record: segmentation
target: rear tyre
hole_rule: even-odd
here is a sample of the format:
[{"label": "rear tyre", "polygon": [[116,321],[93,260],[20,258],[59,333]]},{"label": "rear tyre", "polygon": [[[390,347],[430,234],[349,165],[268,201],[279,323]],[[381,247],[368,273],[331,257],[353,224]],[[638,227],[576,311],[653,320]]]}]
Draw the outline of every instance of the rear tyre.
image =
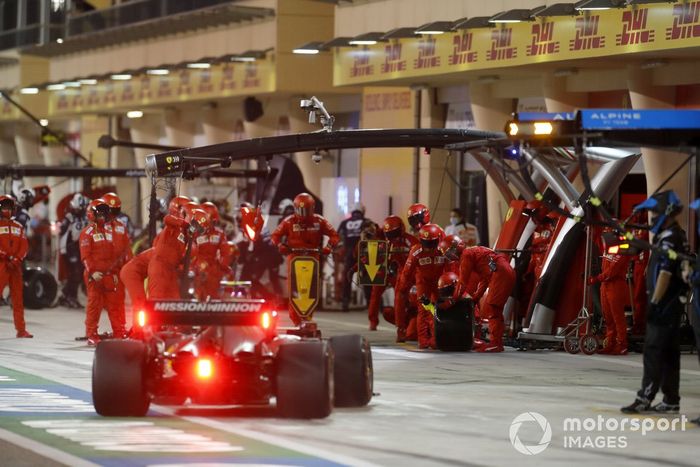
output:
[{"label": "rear tyre", "polygon": [[146,348],[142,342],[131,340],[107,340],[99,343],[95,351],[92,373],[92,386],[93,404],[97,413],[103,416],[135,416],[140,417],[146,414],[150,405],[150,398],[146,390],[145,380]]},{"label": "rear tyre", "polygon": [[447,309],[438,309],[436,313],[435,324],[434,322],[436,346],[440,351],[468,351],[472,349],[473,345],[473,331],[472,320],[473,312],[473,302],[466,300],[457,302],[454,306]]},{"label": "rear tyre", "polygon": [[23,272],[23,279],[24,285],[23,292],[24,304],[27,309],[41,309],[51,307],[55,301],[58,289],[58,283],[51,273],[41,268],[26,268]]},{"label": "rear tyre", "polygon": [[332,350],[327,341],[318,341],[296,342],[281,345],[278,352],[276,364],[276,394],[278,411],[283,417],[292,418],[324,418],[331,414],[333,403],[333,355]]},{"label": "rear tyre", "polygon": [[334,368],[335,406],[340,407],[359,407],[367,405],[372,398],[373,390],[373,369],[371,349],[368,340],[360,335],[333,336],[329,340],[334,356]]}]

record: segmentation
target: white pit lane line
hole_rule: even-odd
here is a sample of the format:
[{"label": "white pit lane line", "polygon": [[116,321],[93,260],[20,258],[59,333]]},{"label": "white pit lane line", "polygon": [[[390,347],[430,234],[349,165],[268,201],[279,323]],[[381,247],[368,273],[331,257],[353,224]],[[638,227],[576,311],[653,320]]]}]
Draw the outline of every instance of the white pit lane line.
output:
[{"label": "white pit lane line", "polygon": [[0,439],[40,455],[48,459],[51,459],[73,467],[98,467],[98,465],[67,453],[52,447],[16,434],[0,428]]},{"label": "white pit lane line", "polygon": [[[263,442],[333,462],[346,465],[369,467],[377,467],[377,465],[369,462],[300,443],[301,442],[289,440],[273,435],[227,425],[227,424],[202,417],[178,416],[176,410],[152,404],[150,410],[162,414],[188,421],[192,423],[245,437],[257,441]],[[68,465],[79,467],[96,465],[56,449],[22,437],[8,431],[0,429],[0,438],[17,445],[54,459],[64,462],[57,457],[53,454],[43,454],[51,452],[60,453],[74,459],[79,462],[71,461],[65,462]],[[82,386],[61,377],[59,381],[51,379],[61,384],[91,393],[91,379]],[[32,374],[26,367],[6,361],[1,364],[5,367],[23,373]],[[30,444],[25,445],[15,441],[15,439],[23,440]]]}]

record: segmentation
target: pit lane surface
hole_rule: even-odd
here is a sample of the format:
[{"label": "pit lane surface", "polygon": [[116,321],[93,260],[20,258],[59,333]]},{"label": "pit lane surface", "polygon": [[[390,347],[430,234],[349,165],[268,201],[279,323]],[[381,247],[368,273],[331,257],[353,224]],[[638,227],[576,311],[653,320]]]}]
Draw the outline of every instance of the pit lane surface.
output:
[{"label": "pit lane surface", "polygon": [[[683,431],[621,432],[596,429],[574,433],[584,446],[587,437],[596,442],[605,437],[606,447],[565,447],[572,434],[563,430],[564,418],[623,419],[617,408],[630,402],[641,378],[641,354],[619,357],[571,355],[552,351],[518,352],[514,350],[492,355],[419,352],[408,346],[394,346],[392,328],[382,323],[378,332],[367,332],[365,314],[318,312],[317,319],[326,336],[359,332],[372,340],[375,369],[375,396],[369,407],[361,409],[337,409],[327,420],[305,421],[278,419],[271,408],[188,410],[175,412],[158,406],[145,419],[106,419],[95,415],[90,403],[90,371],[93,350],[73,338],[82,333],[83,312],[59,308],[27,312],[28,328],[37,336],[30,340],[14,338],[9,310],[3,307],[0,313],[0,465],[184,465],[188,464],[357,465],[448,465],[491,466],[515,462],[519,465],[603,464],[697,466],[697,443],[700,429],[688,423]],[[523,412],[538,412],[548,420],[552,434],[550,445],[539,455],[524,455],[515,450],[510,439],[513,419]],[[695,355],[683,355],[681,379],[682,412],[692,418],[700,414],[700,373]],[[524,423],[516,434],[525,445],[538,445],[544,433],[536,422]],[[621,447],[619,437],[624,435],[626,447]],[[110,328],[104,319],[100,329]]]}]

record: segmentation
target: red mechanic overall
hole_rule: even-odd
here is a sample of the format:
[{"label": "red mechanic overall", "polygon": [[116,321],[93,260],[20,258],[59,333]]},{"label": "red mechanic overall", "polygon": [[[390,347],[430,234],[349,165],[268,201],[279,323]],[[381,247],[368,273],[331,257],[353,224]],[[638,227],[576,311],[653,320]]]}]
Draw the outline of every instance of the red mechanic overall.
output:
[{"label": "red mechanic overall", "polygon": [[606,327],[606,341],[601,353],[620,355],[627,355],[627,325],[624,308],[629,295],[628,285],[626,281],[626,274],[632,257],[619,255],[605,254],[602,258],[602,273],[589,279],[589,284],[601,283],[600,292],[602,311]]},{"label": "red mechanic overall", "polygon": [[4,291],[5,287],[9,286],[13,310],[13,319],[16,331],[16,338],[29,338],[33,337],[26,329],[24,317],[23,292],[23,274],[22,263],[28,251],[28,242],[21,224],[11,219],[15,209],[15,202],[9,195],[0,195],[0,294]]},{"label": "red mechanic overall", "polygon": [[[373,286],[368,307],[368,316],[370,324],[370,330],[376,330],[379,322],[379,312],[382,307],[382,296],[384,292],[388,287],[392,287],[396,288],[397,279],[400,275],[409,253],[411,247],[418,244],[418,240],[412,235],[405,232],[405,226],[401,218],[397,216],[390,216],[385,219],[382,229],[384,238],[389,242],[388,267],[386,282],[386,286]],[[383,313],[386,320],[395,324],[395,317],[392,312],[388,315]],[[403,309],[402,313],[407,313]]]},{"label": "red mechanic overall", "polygon": [[[422,305],[435,304],[438,300],[438,292],[437,287],[438,281],[445,268],[446,260],[437,247],[444,234],[443,230],[435,224],[426,224],[419,230],[419,237],[420,245],[416,245],[411,248],[409,255],[398,282],[399,296],[397,303],[397,309],[406,305],[399,303],[406,295],[413,277],[415,281],[419,304],[418,308],[417,325],[418,340],[419,348],[435,348],[434,323],[432,313]],[[406,328],[405,316],[397,315],[397,325],[401,330]]]},{"label": "red mechanic overall", "polygon": [[186,252],[189,230],[189,224],[184,218],[184,205],[190,200],[182,195],[171,199],[169,206],[169,214],[165,216],[163,229],[156,238],[154,245],[154,252],[148,267],[148,299],[180,299],[180,279],[179,268]]},{"label": "red mechanic overall", "polygon": [[192,262],[193,268],[195,272],[195,287],[196,295],[199,300],[206,300],[207,298],[216,299],[221,298],[220,283],[224,275],[230,268],[224,263],[225,259],[224,256],[228,247],[226,238],[223,230],[210,224],[209,229],[204,233],[198,236],[195,240],[196,247],[194,251]]},{"label": "red mechanic overall", "polygon": [[[299,256],[311,256],[319,258],[319,253],[294,253],[293,250],[298,249],[317,250],[322,248],[324,236],[328,236],[328,245],[322,249],[322,254],[328,255],[339,242],[339,236],[331,224],[323,217],[314,213],[315,201],[309,193],[301,193],[295,197],[294,202],[295,214],[289,216],[282,221],[271,235],[271,241],[279,250],[282,255],[288,255],[288,279],[291,275],[289,269],[293,258]],[[301,319],[294,309],[290,298],[289,307],[289,315],[295,325],[301,324]]]},{"label": "red mechanic overall", "polygon": [[90,202],[87,212],[90,222],[82,231],[80,235],[80,254],[85,267],[84,276],[87,288],[86,318],[85,322],[88,345],[95,345],[99,342],[98,329],[99,320],[102,309],[107,310],[114,337],[126,337],[123,309],[119,310],[120,300],[118,293],[118,264],[121,258],[120,254],[116,251],[111,230],[107,224],[109,209],[106,203],[101,199],[97,199]]},{"label": "red mechanic overall", "polygon": [[460,282],[463,286],[468,283],[473,273],[479,277],[479,286],[473,297],[475,303],[479,302],[488,287],[488,292],[480,309],[480,316],[489,320],[489,331],[491,338],[491,343],[477,342],[474,349],[479,352],[503,352],[503,337],[504,327],[503,308],[515,285],[515,273],[506,256],[499,254],[488,248],[478,246],[465,249],[462,254],[460,261]]},{"label": "red mechanic overall", "polygon": [[154,248],[150,248],[142,252],[134,257],[122,267],[119,276],[127,291],[131,300],[132,310],[136,311],[143,308],[146,302],[145,281],[148,276],[148,267],[154,252]]}]

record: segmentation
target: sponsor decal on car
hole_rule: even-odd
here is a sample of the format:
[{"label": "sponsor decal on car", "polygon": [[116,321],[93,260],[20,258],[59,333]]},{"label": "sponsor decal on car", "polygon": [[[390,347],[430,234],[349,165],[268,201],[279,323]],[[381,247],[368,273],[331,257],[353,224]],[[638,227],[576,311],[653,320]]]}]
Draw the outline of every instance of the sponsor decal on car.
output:
[{"label": "sponsor decal on car", "polygon": [[254,302],[223,302],[219,303],[193,302],[177,302],[170,301],[166,302],[154,302],[154,311],[169,312],[211,312],[234,313],[252,313],[261,311],[263,304]]}]

